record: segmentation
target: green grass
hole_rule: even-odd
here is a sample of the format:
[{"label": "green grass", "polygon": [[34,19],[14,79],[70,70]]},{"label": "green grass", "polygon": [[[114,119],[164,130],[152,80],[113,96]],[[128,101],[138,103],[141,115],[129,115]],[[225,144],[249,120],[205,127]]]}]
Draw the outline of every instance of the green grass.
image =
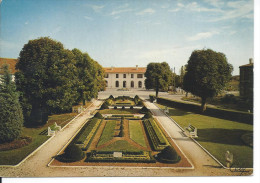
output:
[{"label": "green grass", "polygon": [[129,120],[129,124],[130,138],[137,143],[144,147],[147,147],[145,141],[144,135],[142,129],[142,125],[141,127],[140,121],[134,120]]},{"label": "green grass", "polygon": [[59,125],[63,126],[67,124],[76,114],[74,113],[67,113],[65,114],[53,115],[49,117],[48,123],[43,126],[35,128],[29,128],[23,127],[21,136],[28,136],[32,138],[32,142],[28,145],[21,148],[5,151],[0,151],[0,165],[15,165],[19,163],[20,162],[31,153],[36,149],[48,139],[51,138],[47,136],[47,130],[48,126],[52,126],[55,122]]},{"label": "green grass", "polygon": [[28,145],[21,148],[5,151],[0,151],[0,165],[16,165],[43,143],[49,138],[48,136],[44,135],[39,135],[39,133],[44,129],[42,128],[23,128],[22,132],[22,136],[28,136],[32,137],[32,142]]},{"label": "green grass", "polygon": [[119,140],[117,141],[116,141],[113,143],[101,149],[101,151],[139,151],[141,150],[136,147],[128,143],[127,141],[123,140]]},{"label": "green grass", "polygon": [[139,113],[139,109],[106,109],[98,111],[102,114],[134,114]]},{"label": "green grass", "polygon": [[[198,137],[196,140],[214,156],[223,164],[225,165],[225,153],[227,150],[234,154],[234,167],[238,167],[249,168],[253,167],[253,148],[248,146],[242,141],[241,136],[244,134],[253,132],[253,125],[241,123],[239,122],[227,120],[196,114],[182,110],[177,109],[173,108],[169,108],[169,115],[183,128],[187,127],[190,123],[198,129]],[[162,105],[157,105],[163,109],[166,107]]]},{"label": "green grass", "polygon": [[98,146],[102,145],[107,142],[111,140],[112,138],[113,140],[114,134],[114,130],[116,125],[116,121],[112,120],[114,121],[107,121],[101,136],[98,143]]}]

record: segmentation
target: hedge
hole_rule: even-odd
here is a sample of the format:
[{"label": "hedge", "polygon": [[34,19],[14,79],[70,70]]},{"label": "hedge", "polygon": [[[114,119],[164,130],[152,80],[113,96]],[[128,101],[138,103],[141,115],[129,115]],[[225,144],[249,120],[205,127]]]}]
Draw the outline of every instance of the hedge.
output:
[{"label": "hedge", "polygon": [[158,151],[162,150],[169,145],[169,143],[165,136],[156,123],[152,118],[142,121],[144,122],[145,130],[147,131],[149,139],[154,150]]},{"label": "hedge", "polygon": [[157,156],[158,156],[158,160],[161,162],[166,163],[176,163],[180,161],[181,159],[181,158],[172,146],[168,146],[164,148]]},{"label": "hedge", "polygon": [[151,152],[149,151],[142,151],[134,152],[122,151],[122,157],[114,157],[113,155],[114,151],[98,151],[92,150],[89,154],[86,160],[86,161],[91,162],[124,162],[149,163],[154,163],[156,162],[154,158],[151,156]]},{"label": "hedge", "polygon": [[[211,107],[207,107],[207,108],[203,113],[203,115],[205,115],[218,118],[234,121],[250,124],[253,124],[253,114],[251,113],[237,111],[222,109],[215,108]],[[190,111],[196,113],[200,113],[200,105],[196,104],[194,104],[178,101],[173,100],[160,97],[157,98],[157,103],[165,105],[171,107],[185,110]]]}]

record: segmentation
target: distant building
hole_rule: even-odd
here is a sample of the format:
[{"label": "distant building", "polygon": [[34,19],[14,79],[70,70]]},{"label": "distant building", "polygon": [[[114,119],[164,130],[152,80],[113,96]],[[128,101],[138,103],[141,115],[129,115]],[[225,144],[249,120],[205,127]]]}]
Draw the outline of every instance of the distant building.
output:
[{"label": "distant building", "polygon": [[239,67],[240,69],[240,82],[239,86],[240,90],[240,96],[246,99],[248,99],[252,100],[253,98],[253,77],[254,73],[253,68],[254,67],[253,60],[251,57],[249,60],[249,64],[243,65]]},{"label": "distant building", "polygon": [[0,58],[0,75],[4,74],[3,73],[3,69],[2,71],[3,64],[4,66],[5,64],[9,65],[9,69],[12,76],[12,80],[14,81],[15,77],[15,75],[14,75],[16,71],[15,66],[17,62],[17,59],[7,58]]},{"label": "distant building", "polygon": [[114,67],[104,68],[105,72],[105,77],[107,88],[145,88],[145,83],[144,85],[145,78],[144,74],[146,71],[146,67],[138,67],[138,65],[135,66],[137,67]]}]

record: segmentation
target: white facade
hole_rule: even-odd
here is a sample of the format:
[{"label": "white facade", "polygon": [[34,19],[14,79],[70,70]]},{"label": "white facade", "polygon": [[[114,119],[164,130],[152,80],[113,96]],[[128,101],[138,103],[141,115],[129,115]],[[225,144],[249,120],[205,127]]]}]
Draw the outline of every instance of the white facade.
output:
[{"label": "white facade", "polygon": [[105,68],[105,79],[107,84],[107,88],[119,88],[117,89],[126,88],[130,89],[132,88],[136,88],[134,89],[141,88],[145,88],[145,78],[144,74],[146,70],[146,68],[141,68],[135,67],[137,68]]}]

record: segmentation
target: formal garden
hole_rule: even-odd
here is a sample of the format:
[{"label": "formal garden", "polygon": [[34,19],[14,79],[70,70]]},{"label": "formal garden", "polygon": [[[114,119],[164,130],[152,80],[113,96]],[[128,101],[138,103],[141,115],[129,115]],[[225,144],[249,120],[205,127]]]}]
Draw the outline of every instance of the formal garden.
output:
[{"label": "formal garden", "polygon": [[146,166],[150,167],[154,166],[171,167],[191,167],[190,163],[175,144],[161,127],[157,120],[153,117],[151,113],[144,105],[143,101],[137,96],[133,98],[126,96],[120,96],[115,98],[111,96],[104,101],[104,102],[91,119],[86,122],[75,136],[54,159],[51,164],[53,166],[83,166],[94,165],[137,166]]}]

